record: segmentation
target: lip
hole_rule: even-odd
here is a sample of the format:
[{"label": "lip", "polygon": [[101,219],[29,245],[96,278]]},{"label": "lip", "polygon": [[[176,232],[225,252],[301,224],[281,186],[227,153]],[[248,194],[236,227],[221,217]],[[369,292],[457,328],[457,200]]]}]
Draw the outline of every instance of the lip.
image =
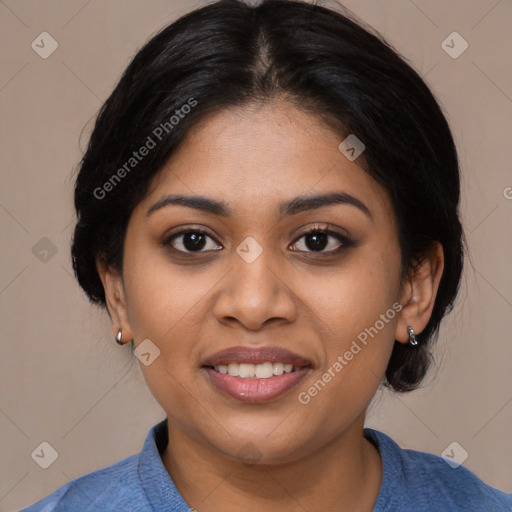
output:
[{"label": "lip", "polygon": [[205,368],[211,382],[218,389],[231,397],[243,402],[254,403],[268,402],[277,399],[298,385],[299,382],[311,371],[311,367],[305,367],[290,373],[285,373],[265,379],[247,378],[247,379],[219,373],[212,368]]},{"label": "lip", "polygon": [[[239,346],[223,350],[207,358],[202,365],[208,376],[211,384],[224,393],[231,397],[243,402],[254,403],[268,402],[277,399],[295,387],[312,369],[312,362],[303,357],[283,348],[271,346],[254,348]],[[298,369],[292,372],[264,379],[250,378],[241,378],[215,371],[214,367],[231,363],[262,364],[268,362],[272,363],[279,362],[292,365]]]},{"label": "lip", "polygon": [[312,366],[311,362],[303,357],[288,350],[278,347],[273,346],[257,347],[253,348],[244,346],[237,346],[228,348],[224,350],[220,351],[209,357],[201,365],[210,367],[232,363],[261,364],[267,362],[280,362],[298,367]]}]

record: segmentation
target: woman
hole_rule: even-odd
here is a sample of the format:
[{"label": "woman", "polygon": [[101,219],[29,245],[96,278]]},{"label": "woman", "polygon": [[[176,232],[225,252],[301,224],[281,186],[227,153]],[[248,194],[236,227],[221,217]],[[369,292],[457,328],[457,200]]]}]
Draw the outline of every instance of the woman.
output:
[{"label": "woman", "polygon": [[148,387],[168,416],[150,430],[141,453],[70,482],[24,511],[86,510],[231,512],[236,511],[511,511],[512,496],[486,484],[467,469],[430,453],[402,449],[386,434],[364,426],[365,412],[380,383],[399,393],[417,389],[425,375],[442,317],[451,309],[458,289],[463,263],[463,235],[459,214],[459,162],[449,126],[436,100],[420,77],[384,40],[340,13],[299,1],[269,0],[252,7],[239,0],[222,0],[185,15],[151,39],[134,58],[99,115],[76,180],[75,199],[78,221],[71,250],[76,277],[92,302],[107,308],[116,342],[133,346]]}]

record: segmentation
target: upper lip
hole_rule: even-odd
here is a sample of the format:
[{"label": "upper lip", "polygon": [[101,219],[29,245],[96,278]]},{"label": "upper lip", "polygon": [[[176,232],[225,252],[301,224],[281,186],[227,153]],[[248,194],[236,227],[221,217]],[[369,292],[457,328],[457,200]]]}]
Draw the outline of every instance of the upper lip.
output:
[{"label": "upper lip", "polygon": [[303,357],[288,350],[273,346],[256,347],[239,346],[228,348],[218,352],[207,358],[202,364],[202,366],[212,366],[227,365],[231,363],[260,364],[267,362],[280,362],[286,364],[291,364],[297,367],[311,366],[311,362]]}]

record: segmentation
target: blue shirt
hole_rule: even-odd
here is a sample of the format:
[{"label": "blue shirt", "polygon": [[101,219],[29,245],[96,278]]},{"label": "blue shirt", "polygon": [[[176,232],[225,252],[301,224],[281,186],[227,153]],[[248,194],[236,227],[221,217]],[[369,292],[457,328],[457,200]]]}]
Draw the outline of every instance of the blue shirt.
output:
[{"label": "blue shirt", "polygon": [[[364,436],[375,444],[380,452],[383,464],[382,482],[374,512],[512,512],[512,493],[506,493],[486,484],[470,471],[462,466],[453,469],[441,456],[409,449],[403,449],[391,438],[382,432],[369,428],[364,428]],[[19,512],[103,512],[112,511],[135,512],[191,512],[192,510],[179,493],[164,466],[160,456],[168,442],[167,418],[151,428],[140,453],[128,457],[114,464],[79,477],[65,484],[51,494]]]}]

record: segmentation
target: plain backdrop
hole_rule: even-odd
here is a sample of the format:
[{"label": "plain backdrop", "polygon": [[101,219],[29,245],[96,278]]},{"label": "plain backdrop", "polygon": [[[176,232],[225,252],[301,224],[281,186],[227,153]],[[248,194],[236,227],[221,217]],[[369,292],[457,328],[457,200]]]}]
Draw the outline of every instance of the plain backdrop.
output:
[{"label": "plain backdrop", "polygon": [[[41,498],[72,479],[140,451],[148,429],[166,416],[147,389],[135,357],[114,342],[107,313],[89,305],[72,274],[69,252],[74,220],[72,172],[81,158],[95,115],[138,48],[159,29],[205,1],[151,0],[80,0],[56,1],[6,0],[0,3],[0,141],[0,221],[1,243],[0,300],[0,511],[12,511]],[[512,492],[512,347],[511,340],[512,296],[512,175],[511,162],[512,76],[512,2],[504,0],[346,0],[343,4],[385,36],[426,80],[443,107],[457,141],[462,170],[462,214],[470,253],[457,306],[443,324],[435,354],[436,364],[419,390],[405,396],[379,390],[370,408],[367,425],[389,434],[403,447],[441,454],[454,440],[469,454],[463,464],[490,485]],[[30,455],[45,441],[57,451],[59,457],[48,469],[42,469]],[[455,59],[446,52],[442,43],[455,31],[468,43],[468,49]],[[57,50],[45,58],[31,44],[45,37],[45,51],[58,44]]]}]

